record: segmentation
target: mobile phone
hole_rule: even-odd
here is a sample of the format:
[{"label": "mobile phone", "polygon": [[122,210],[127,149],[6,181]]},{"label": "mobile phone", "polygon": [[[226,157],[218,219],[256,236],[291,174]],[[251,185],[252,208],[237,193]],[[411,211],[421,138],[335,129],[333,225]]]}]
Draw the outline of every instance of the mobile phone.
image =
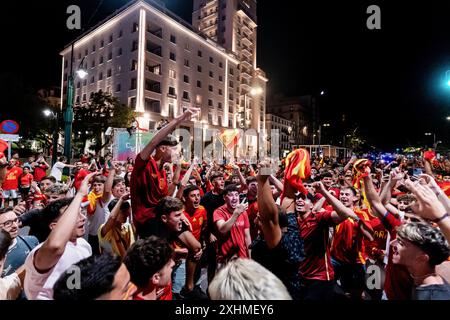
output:
[{"label": "mobile phone", "polygon": [[423,174],[423,170],[420,168],[416,168],[414,169],[413,170],[413,175],[419,175]]}]

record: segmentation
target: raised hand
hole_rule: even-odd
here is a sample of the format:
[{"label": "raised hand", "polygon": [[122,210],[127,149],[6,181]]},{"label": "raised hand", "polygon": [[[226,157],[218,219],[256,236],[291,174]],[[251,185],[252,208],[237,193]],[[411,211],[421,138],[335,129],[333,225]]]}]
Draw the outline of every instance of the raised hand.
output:
[{"label": "raised hand", "polygon": [[410,206],[415,213],[426,219],[433,220],[441,218],[446,212],[445,208],[438,199],[435,193],[429,186],[420,184],[420,181],[414,182],[410,180],[406,180],[405,185],[414,195],[416,197],[416,201],[411,204]]},{"label": "raised hand", "polygon": [[190,107],[180,116],[182,121],[187,121],[192,120],[190,119],[201,111],[201,109],[199,108],[194,107]]},{"label": "raised hand", "polygon": [[237,205],[234,211],[234,214],[238,217],[244,212],[248,209],[248,203],[245,198],[241,203]]},{"label": "raised hand", "polygon": [[322,182],[318,181],[312,184],[312,186],[318,194],[319,193],[323,193],[324,190],[325,192],[325,187]]},{"label": "raised hand", "polygon": [[264,181],[269,178],[269,177],[272,173],[272,164],[270,160],[271,159],[265,159],[258,164],[258,170],[257,179],[260,181]]},{"label": "raised hand", "polygon": [[87,175],[82,182],[78,191],[82,196],[87,196],[89,192],[89,188],[90,184],[89,183],[92,178],[97,175],[99,175],[100,174],[96,171]]}]

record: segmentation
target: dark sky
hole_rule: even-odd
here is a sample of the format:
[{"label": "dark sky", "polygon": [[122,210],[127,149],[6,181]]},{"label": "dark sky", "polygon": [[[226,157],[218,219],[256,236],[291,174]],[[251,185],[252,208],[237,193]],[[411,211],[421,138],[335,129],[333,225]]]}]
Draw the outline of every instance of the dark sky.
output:
[{"label": "dark sky", "polygon": [[[450,113],[450,92],[443,85],[446,70],[450,69],[450,1],[444,1],[289,1],[258,0],[258,65],[265,70],[269,79],[269,94],[301,95],[306,94],[317,94],[324,89],[327,95],[318,101],[324,121],[334,123],[344,112],[349,122],[347,127],[359,126],[360,132],[366,136],[372,145],[387,149],[427,142],[424,132],[436,132],[438,140],[447,140],[450,123],[445,119]],[[0,18],[0,34],[2,41],[2,66],[0,70],[0,79],[7,79],[11,75],[36,88],[59,84],[61,71],[59,52],[77,33],[66,29],[66,7],[77,3],[81,8],[84,25],[101,3],[91,22],[96,22],[125,4],[127,0],[86,0],[34,1],[24,0],[4,3]],[[381,7],[382,29],[374,31],[366,29],[366,8],[374,3]],[[192,0],[164,0],[168,8],[188,21],[191,20]],[[8,95],[8,91],[0,86],[0,96]]]}]

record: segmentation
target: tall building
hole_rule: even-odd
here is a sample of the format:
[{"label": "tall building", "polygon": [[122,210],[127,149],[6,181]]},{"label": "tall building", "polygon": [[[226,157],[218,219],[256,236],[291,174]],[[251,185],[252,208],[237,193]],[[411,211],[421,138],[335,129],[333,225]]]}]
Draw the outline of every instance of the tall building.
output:
[{"label": "tall building", "polygon": [[[165,8],[161,2],[136,0],[125,6],[74,41],[73,48],[73,66],[75,70],[81,63],[89,74],[84,80],[74,79],[75,95],[75,104],[87,102],[92,94],[100,90],[110,93],[140,113],[140,126],[147,129],[155,129],[157,123],[163,119],[171,119],[181,114],[189,106],[201,107],[201,113],[197,120],[205,128],[240,128],[242,124],[241,117],[242,110],[247,109],[248,128],[264,128],[265,94],[267,80],[263,72],[256,68],[256,43],[252,50],[252,58],[244,58],[241,51],[234,51],[220,41],[209,37]],[[72,50],[69,44],[61,53],[63,61],[62,77],[63,97],[66,93]],[[256,34],[256,24],[242,10],[238,10],[230,19],[247,23]],[[251,88],[256,86],[263,90],[257,98],[250,95]],[[182,126],[193,130],[193,121]],[[231,8],[232,1],[226,1],[226,7]]]},{"label": "tall building", "polygon": [[313,143],[313,129],[315,125],[314,122],[315,118],[314,113],[315,98],[311,96],[293,97],[276,96],[272,101],[270,101],[267,107],[267,112],[284,118],[291,121],[293,126],[293,138],[295,141],[294,145],[304,145]]},{"label": "tall building", "polygon": [[278,130],[278,137],[279,155],[283,158],[287,156],[293,149],[294,143],[295,143],[294,134],[295,123],[282,117],[277,116],[273,114],[266,114],[266,125],[268,138],[267,139],[268,147],[267,145],[267,150],[272,150],[268,145],[273,145],[274,141],[272,139],[272,130]]}]

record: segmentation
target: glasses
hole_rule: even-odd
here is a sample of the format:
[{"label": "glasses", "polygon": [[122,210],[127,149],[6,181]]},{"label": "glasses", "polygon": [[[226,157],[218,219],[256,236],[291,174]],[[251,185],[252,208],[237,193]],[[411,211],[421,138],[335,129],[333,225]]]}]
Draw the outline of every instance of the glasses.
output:
[{"label": "glasses", "polygon": [[14,218],[16,219],[5,221],[5,222],[0,224],[0,226],[5,227],[3,228],[8,228],[12,226],[13,223],[18,223],[19,221],[19,219],[18,218]]}]

